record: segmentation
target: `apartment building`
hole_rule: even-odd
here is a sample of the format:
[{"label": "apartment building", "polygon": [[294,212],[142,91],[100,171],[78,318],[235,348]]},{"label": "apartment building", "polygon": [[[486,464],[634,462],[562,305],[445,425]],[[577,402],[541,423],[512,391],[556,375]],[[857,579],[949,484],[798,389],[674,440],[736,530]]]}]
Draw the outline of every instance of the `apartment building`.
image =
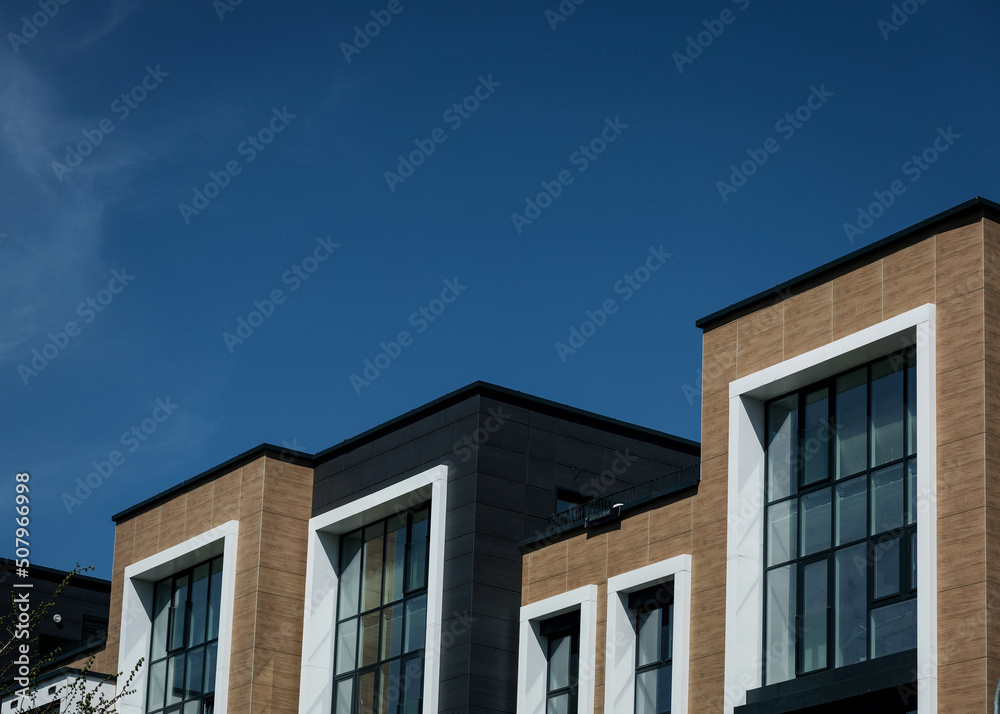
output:
[{"label": "apartment building", "polygon": [[988,712],[1000,672],[997,580],[1000,515],[996,463],[1000,390],[994,353],[1000,346],[1000,205],[978,198],[696,322],[704,332],[701,479],[697,488],[649,501],[621,499],[617,519],[570,525],[524,546],[519,713],[566,711],[615,713],[710,712],[745,714],[789,712]]},{"label": "apartment building", "polygon": [[140,658],[147,659],[137,689],[119,704],[122,712],[201,714],[205,712],[482,712],[515,710],[521,577],[521,541],[546,530],[552,513],[698,462],[697,443],[478,382],[314,456],[262,445],[117,515],[108,645],[96,663],[102,671],[128,670]]},{"label": "apartment building", "polygon": [[697,321],[703,332],[702,444],[478,382],[313,456],[264,444],[114,516],[116,534],[107,647],[98,655],[98,671],[121,671],[146,658],[135,690],[118,709],[135,714],[230,712],[349,714],[473,713],[578,714],[909,712],[989,712],[1000,672],[997,580],[1000,531],[998,364],[991,356],[1000,346],[1000,205],[978,198]]}]

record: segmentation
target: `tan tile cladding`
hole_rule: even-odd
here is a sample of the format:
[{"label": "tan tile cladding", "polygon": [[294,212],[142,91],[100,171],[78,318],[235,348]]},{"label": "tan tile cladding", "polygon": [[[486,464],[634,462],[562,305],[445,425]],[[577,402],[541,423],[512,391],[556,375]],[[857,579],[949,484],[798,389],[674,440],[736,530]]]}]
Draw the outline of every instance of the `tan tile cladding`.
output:
[{"label": "tan tile cladding", "polygon": [[[1000,226],[987,219],[936,234],[790,298],[779,296],[758,310],[704,333],[703,377],[705,400],[702,434],[703,478],[701,498],[710,496],[705,503],[695,501],[693,547],[697,555],[719,548],[702,532],[714,491],[705,482],[727,481],[728,421],[718,411],[728,399],[728,384],[735,375],[744,376],[929,302],[937,304],[938,503],[939,675],[939,706],[941,711],[984,711],[993,694],[986,678],[987,653],[1000,658],[1000,598],[983,598],[987,580],[1000,581],[1000,523],[1000,388],[1000,321]],[[980,623],[982,633],[974,633],[958,621],[957,609],[964,609],[964,619]],[[735,351],[737,370],[728,369]],[[707,584],[717,581],[709,574],[702,582]],[[692,674],[692,694],[698,687]],[[822,317],[829,308],[830,323]],[[829,324],[829,338],[821,339]]]},{"label": "tan tile cladding", "polygon": [[[308,520],[311,516],[313,470],[264,456],[194,488],[176,495],[172,499],[117,525],[111,613],[120,613],[124,567],[231,520],[239,520],[240,528],[237,549],[237,577],[228,711],[235,713],[297,711],[301,647],[301,629],[305,592],[305,560]],[[112,615],[108,644],[95,663],[95,671],[111,673],[118,672],[119,615]]]},{"label": "tan tile cladding", "polygon": [[[697,497],[686,496],[625,517],[617,525],[598,533],[580,533],[525,554],[522,560],[523,579],[522,606],[590,584],[598,585],[597,619],[598,629],[595,675],[596,683],[595,712],[603,712],[605,643],[607,604],[607,578],[682,554],[691,554],[695,561],[695,568],[702,568],[706,581],[704,586],[694,585],[694,611],[700,612],[693,625],[700,627],[703,622],[708,636],[697,641],[692,635],[692,651],[697,653],[697,663],[692,661],[691,678],[707,685],[714,680],[720,692],[722,688],[721,670],[709,655],[720,656],[724,649],[724,589],[718,581],[719,575],[724,581],[725,565],[724,541],[725,528],[716,523],[708,543],[703,549],[708,555],[700,556],[696,546],[692,552],[693,507]],[[717,564],[708,563],[709,558],[717,559]]]}]

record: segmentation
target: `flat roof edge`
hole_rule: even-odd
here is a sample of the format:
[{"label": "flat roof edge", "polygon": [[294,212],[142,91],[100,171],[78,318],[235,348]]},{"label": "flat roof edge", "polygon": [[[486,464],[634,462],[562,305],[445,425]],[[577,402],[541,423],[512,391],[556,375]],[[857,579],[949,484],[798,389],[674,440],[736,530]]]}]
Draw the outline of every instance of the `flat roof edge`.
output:
[{"label": "flat roof edge", "polygon": [[113,515],[110,519],[117,524],[142,512],[186,489],[205,483],[222,473],[264,456],[313,468],[342,452],[363,444],[427,413],[439,410],[472,396],[482,396],[510,401],[520,405],[544,409],[596,423],[641,438],[657,440],[683,452],[700,455],[699,442],[591,412],[486,382],[477,381],[435,399],[324,450],[314,455],[265,443],[257,446],[175,485]]},{"label": "flat roof edge", "polygon": [[730,321],[729,318],[738,313],[749,312],[747,308],[780,294],[788,292],[797,286],[820,277],[824,274],[833,272],[851,262],[858,261],[869,255],[898,242],[902,242],[941,223],[954,219],[965,213],[971,216],[990,217],[1000,221],[1000,204],[982,197],[977,197],[928,218],[918,223],[879,240],[782,283],[708,315],[696,321],[695,326],[703,330],[710,329]]},{"label": "flat roof edge", "polygon": [[111,519],[116,524],[152,507],[155,503],[163,501],[183,490],[206,482],[225,471],[231,470],[256,459],[265,456],[289,463],[312,467],[315,460],[312,455],[295,450],[264,443],[257,446],[202,472],[113,515]]}]

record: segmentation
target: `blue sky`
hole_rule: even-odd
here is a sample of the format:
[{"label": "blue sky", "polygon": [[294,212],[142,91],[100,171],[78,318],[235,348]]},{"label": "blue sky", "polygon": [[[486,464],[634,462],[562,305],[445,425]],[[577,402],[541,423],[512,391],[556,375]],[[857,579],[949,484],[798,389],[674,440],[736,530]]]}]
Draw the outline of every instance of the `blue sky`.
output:
[{"label": "blue sky", "polygon": [[[478,379],[694,439],[699,438],[699,318],[977,195],[998,199],[996,123],[1000,102],[990,83],[1000,68],[1000,6],[988,2],[808,3],[721,0],[701,3],[493,2],[346,0],[336,3],[49,1],[13,0],[0,13],[0,408],[0,502],[12,516],[15,473],[32,474],[32,561],[64,569],[82,561],[111,576],[113,514],[264,441],[316,452]],[[898,196],[862,234],[844,228],[896,180]],[[573,352],[557,347],[607,302],[615,310]],[[121,453],[100,486],[75,503],[74,489],[114,450]],[[364,375],[365,359],[385,366],[373,380]]]}]

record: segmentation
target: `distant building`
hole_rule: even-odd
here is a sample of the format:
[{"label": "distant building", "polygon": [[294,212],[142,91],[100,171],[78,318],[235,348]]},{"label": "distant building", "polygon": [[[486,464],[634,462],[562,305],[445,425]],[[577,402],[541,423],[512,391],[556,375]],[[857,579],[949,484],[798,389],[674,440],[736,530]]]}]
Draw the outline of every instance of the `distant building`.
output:
[{"label": "distant building", "polygon": [[[36,685],[37,694],[35,704],[47,712],[70,712],[69,703],[61,701],[66,685],[80,676],[80,665],[89,656],[104,649],[107,637],[111,587],[110,581],[80,574],[72,575],[66,587],[56,596],[58,588],[70,573],[32,564],[30,568],[31,603],[35,607],[47,602],[52,604],[34,629],[37,639],[31,652],[32,662],[44,662],[43,675]],[[4,595],[0,602],[0,617],[7,623],[12,614],[11,585],[19,580],[15,574],[15,561],[0,557],[0,580]],[[19,710],[14,695],[8,694],[0,698],[0,714]],[[9,666],[16,656],[7,648],[0,656],[0,671],[10,672]],[[87,681],[96,686],[115,672],[105,673],[95,669],[87,677]],[[5,693],[11,685],[9,681],[0,685]],[[115,691],[113,685],[104,685],[107,691]]]}]

